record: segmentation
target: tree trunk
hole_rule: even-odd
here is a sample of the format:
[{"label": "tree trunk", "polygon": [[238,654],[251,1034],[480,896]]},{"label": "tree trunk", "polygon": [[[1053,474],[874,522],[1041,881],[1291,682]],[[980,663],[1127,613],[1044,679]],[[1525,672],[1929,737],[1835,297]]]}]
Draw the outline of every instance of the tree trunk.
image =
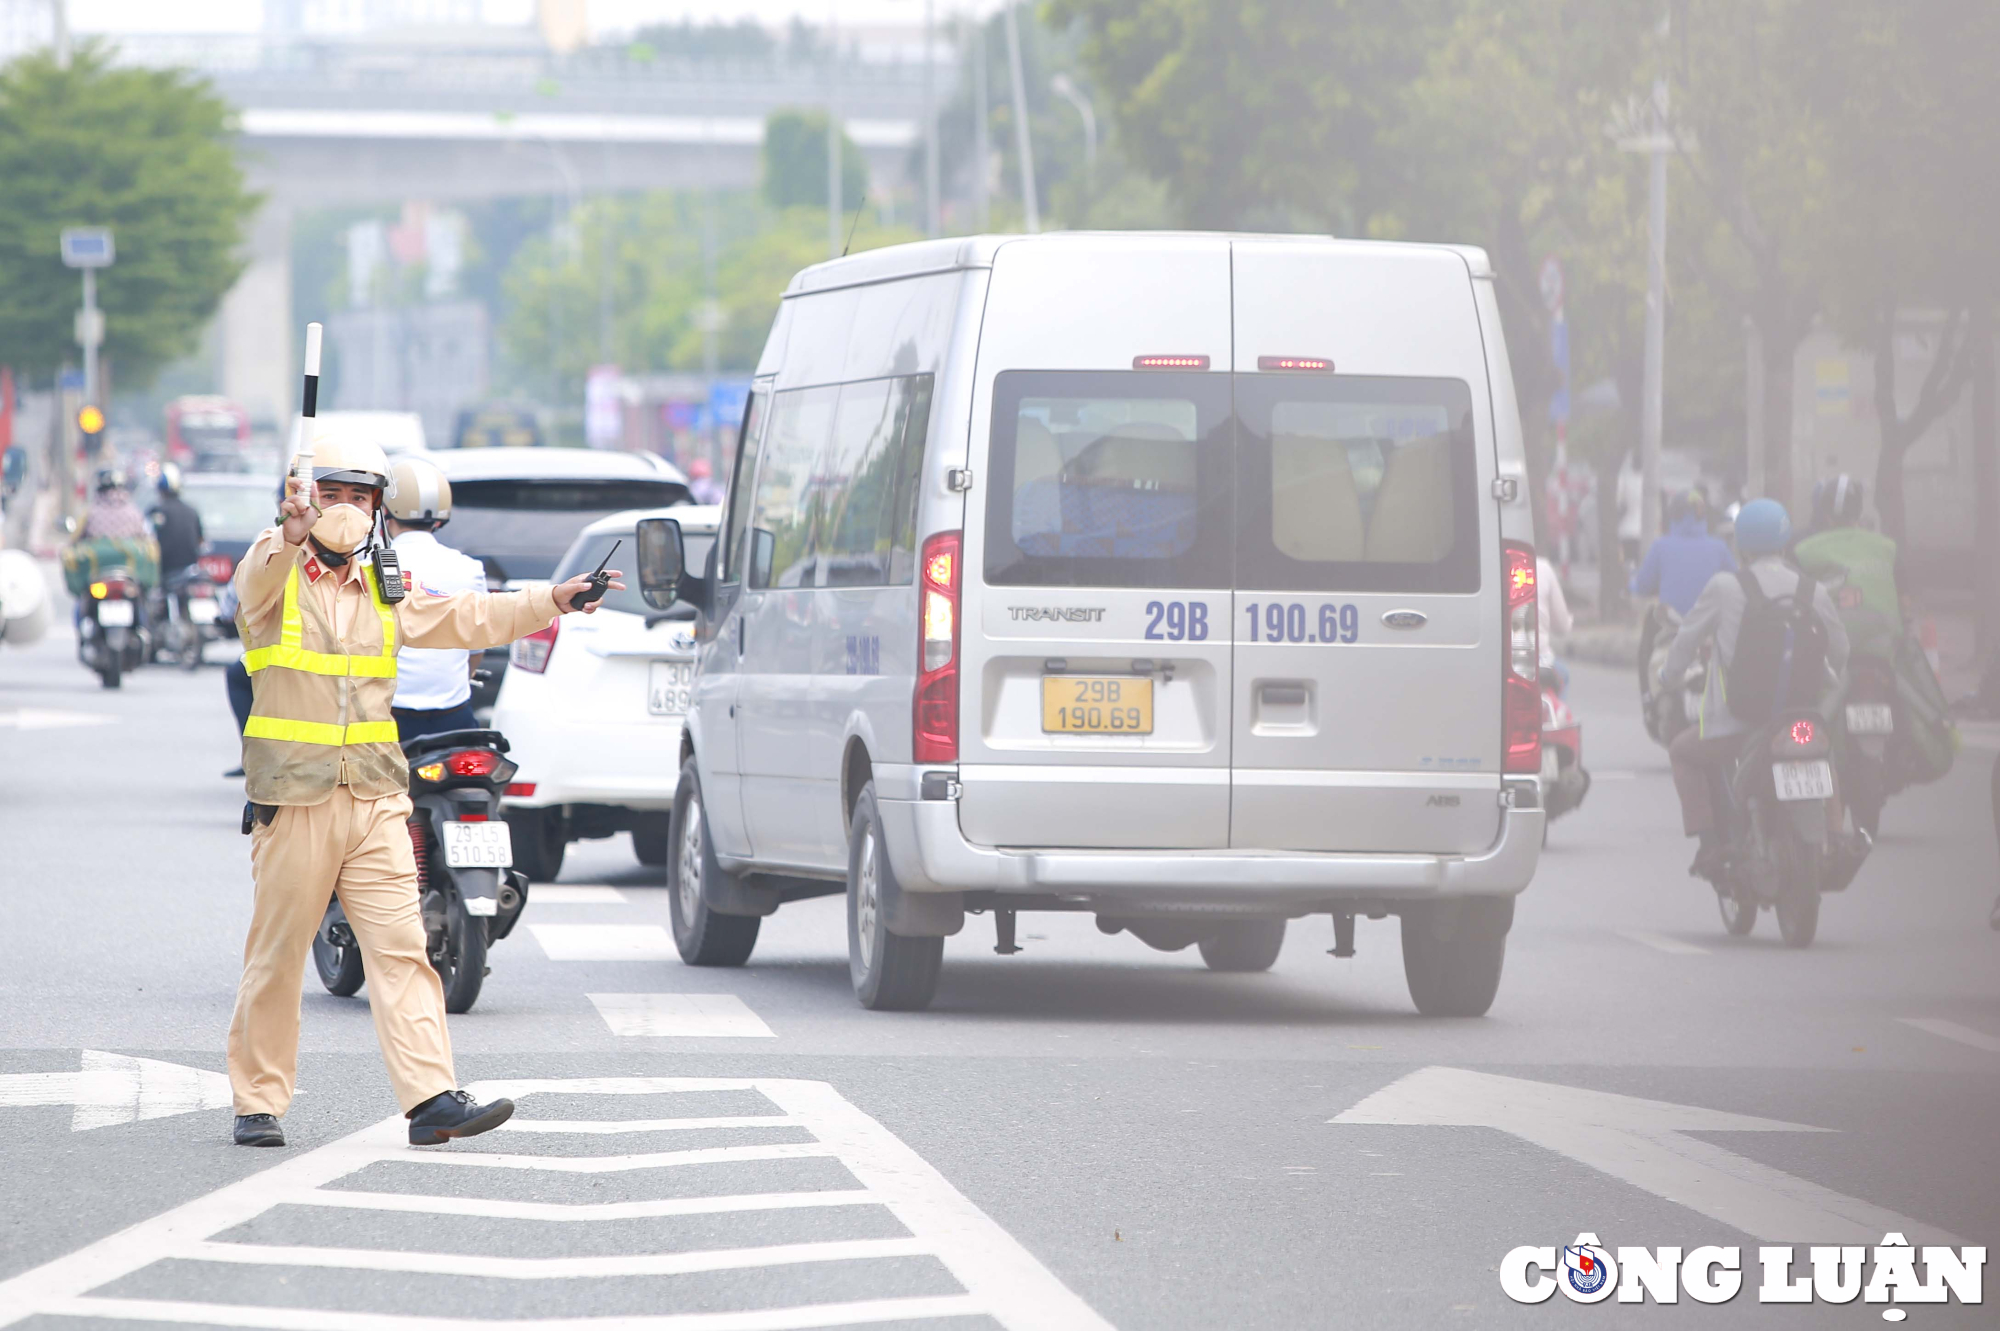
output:
[{"label": "tree trunk", "polygon": [[1897,401],[1897,375],[1894,334],[1895,310],[1893,304],[1878,321],[1872,347],[1875,406],[1878,423],[1878,462],[1875,478],[1875,502],[1883,533],[1901,545],[1906,535],[1906,510],[1903,481],[1904,461],[1911,437],[1904,427]]},{"label": "tree trunk", "polygon": [[1989,665],[2000,650],[2000,439],[1997,439],[1995,345],[1991,305],[1982,300],[1971,311],[1969,334],[1971,389],[1971,437],[1974,467],[1975,514],[1973,583],[1975,591],[1978,658]]},{"label": "tree trunk", "polygon": [[1794,511],[1793,434],[1795,355],[1800,336],[1792,330],[1787,320],[1762,318],[1758,322],[1763,360],[1763,395],[1762,408],[1764,496],[1774,498]]}]

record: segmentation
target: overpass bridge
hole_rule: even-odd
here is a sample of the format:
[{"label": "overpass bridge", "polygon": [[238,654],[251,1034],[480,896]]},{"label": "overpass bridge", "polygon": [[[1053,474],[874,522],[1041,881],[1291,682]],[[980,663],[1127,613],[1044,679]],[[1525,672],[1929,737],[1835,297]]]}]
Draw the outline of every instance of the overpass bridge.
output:
[{"label": "overpass bridge", "polygon": [[[879,188],[901,185],[926,120],[926,71],[921,61],[673,61],[598,50],[556,56],[523,30],[461,29],[445,34],[408,33],[377,39],[275,41],[264,34],[130,37],[119,40],[121,61],[189,68],[205,76],[240,112],[244,169],[267,203],[252,227],[248,267],[220,311],[224,391],[259,412],[286,418],[297,372],[290,264],[292,220],[303,209],[423,200],[453,202],[516,196],[581,195],[654,189],[748,188],[758,181],[765,118],[780,108],[834,106]],[[940,52],[938,100],[951,65]]]}]

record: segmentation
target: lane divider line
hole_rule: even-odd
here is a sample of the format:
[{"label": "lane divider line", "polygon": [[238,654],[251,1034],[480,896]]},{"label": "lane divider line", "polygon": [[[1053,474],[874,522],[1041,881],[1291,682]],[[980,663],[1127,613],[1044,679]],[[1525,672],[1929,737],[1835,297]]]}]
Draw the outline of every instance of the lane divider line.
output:
[{"label": "lane divider line", "polygon": [[288,1266],[520,1280],[680,1275],[787,1265],[928,1255],[928,1245],[916,1237],[827,1241],[643,1255],[539,1258],[381,1249],[302,1246],[204,1241],[190,1246],[179,1259],[251,1265]]},{"label": "lane divider line", "polygon": [[2000,1039],[1975,1029],[1949,1020],[1937,1018],[1916,1018],[1904,1017],[1898,1021],[1942,1038],[1995,1054],[2000,1054]]},{"label": "lane divider line", "polygon": [[864,1189],[737,1195],[605,1203],[549,1203],[434,1195],[318,1189],[278,1198],[278,1204],[394,1212],[569,1223],[864,1205],[881,1205],[880,1199]]},{"label": "lane divider line", "polygon": [[614,1035],[627,1038],[776,1038],[776,1033],[735,993],[690,994],[686,993],[592,993],[588,997]]},{"label": "lane divider line", "polygon": [[72,1297],[46,1309],[53,1315],[261,1328],[277,1331],[510,1331],[792,1331],[989,1314],[990,1310],[968,1294],[871,1300],[747,1311],[561,1318],[487,1320],[289,1308],[94,1297]]}]

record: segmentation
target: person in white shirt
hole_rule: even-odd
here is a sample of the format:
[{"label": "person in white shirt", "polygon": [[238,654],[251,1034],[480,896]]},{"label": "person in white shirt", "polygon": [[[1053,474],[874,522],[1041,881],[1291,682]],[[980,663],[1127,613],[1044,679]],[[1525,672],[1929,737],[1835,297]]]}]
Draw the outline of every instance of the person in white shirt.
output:
[{"label": "person in white shirt", "polygon": [[[448,480],[434,464],[421,458],[402,458],[394,464],[386,506],[386,526],[406,584],[440,595],[487,591],[484,570],[479,561],[439,542],[434,533],[450,520],[451,492]],[[397,686],[392,709],[400,739],[480,727],[470,705],[472,653],[464,650],[403,647],[397,653]]]}]

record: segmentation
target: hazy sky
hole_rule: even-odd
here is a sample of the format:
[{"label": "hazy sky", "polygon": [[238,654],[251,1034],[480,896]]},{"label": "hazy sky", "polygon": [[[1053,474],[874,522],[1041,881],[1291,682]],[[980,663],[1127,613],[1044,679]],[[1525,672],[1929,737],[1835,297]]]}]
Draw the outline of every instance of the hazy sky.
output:
[{"label": "hazy sky", "polygon": [[[251,31],[261,26],[262,0],[184,0],[177,4],[164,4],[159,0],[68,0],[72,26],[79,32]],[[782,23],[797,13],[816,23],[826,19],[829,0],[590,0],[589,11],[594,32],[623,32],[645,23],[663,21],[754,18],[769,24]],[[923,13],[923,0],[836,0],[839,20],[854,23],[919,22]],[[526,22],[533,12],[533,0],[485,0],[485,12],[492,21]],[[937,15],[995,10],[1000,0],[935,0]]]}]

